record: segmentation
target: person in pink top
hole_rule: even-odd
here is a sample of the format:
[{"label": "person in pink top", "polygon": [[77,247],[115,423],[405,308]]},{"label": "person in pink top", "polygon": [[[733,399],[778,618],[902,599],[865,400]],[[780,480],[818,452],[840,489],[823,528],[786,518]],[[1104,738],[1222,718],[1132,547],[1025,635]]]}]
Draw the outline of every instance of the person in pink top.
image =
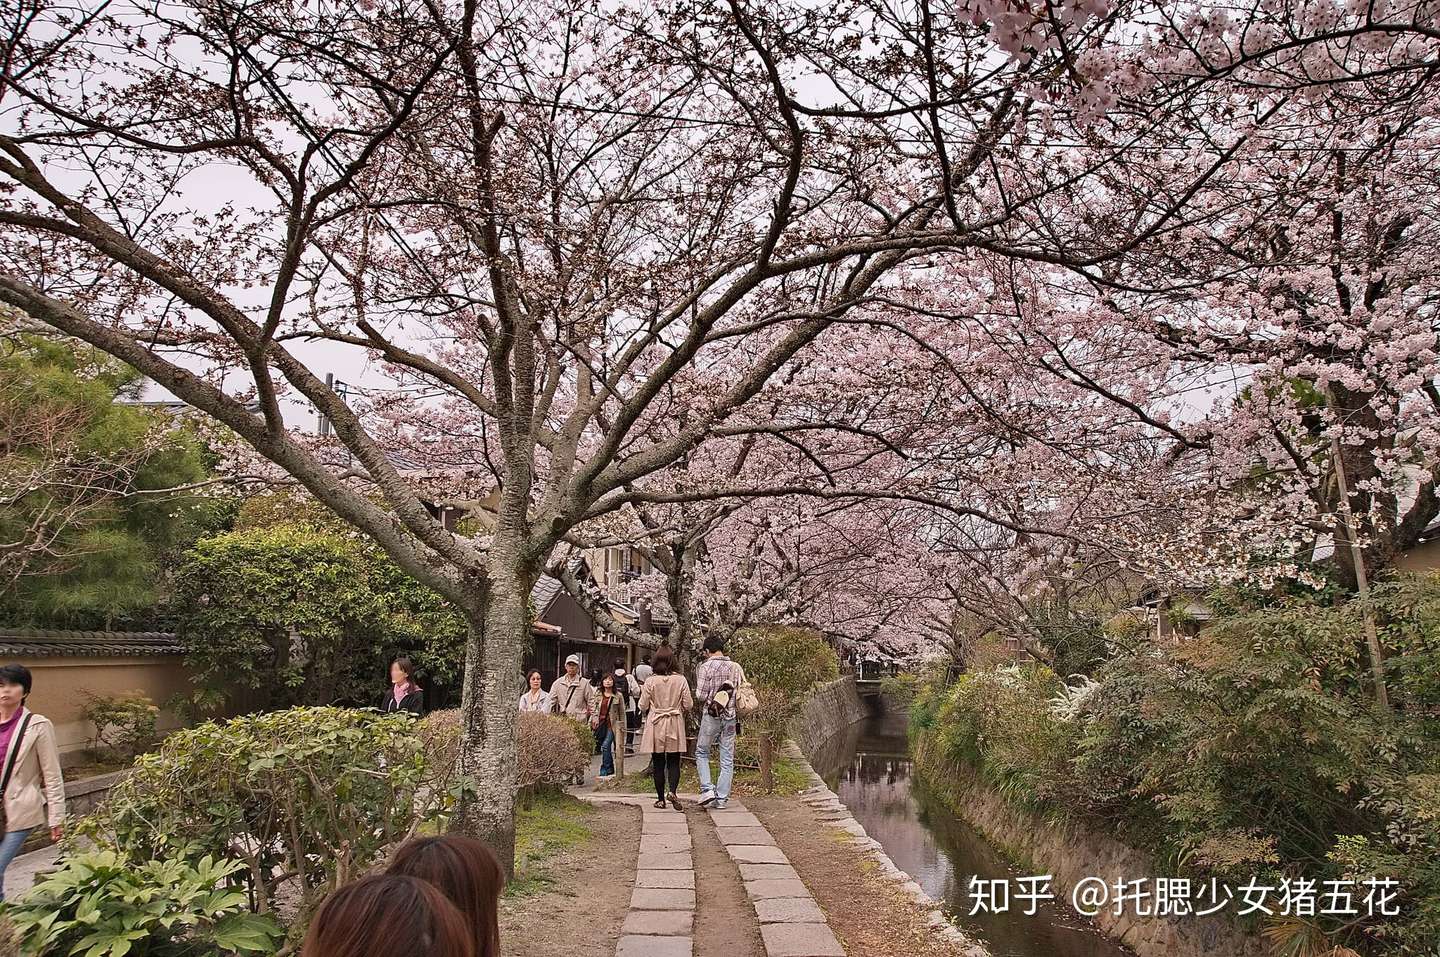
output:
[{"label": "person in pink top", "polygon": [[65,813],[64,783],[52,724],[48,719],[29,710],[25,705],[32,686],[31,672],[22,665],[13,664],[0,667],[0,807],[4,807],[0,840],[0,902],[4,899],[3,874],[32,831],[47,823],[52,840],[60,840]]},{"label": "person in pink top", "polygon": [[417,716],[423,714],[423,690],[414,680],[415,669],[411,660],[405,657],[398,657],[391,662],[390,667],[391,691],[382,698],[381,709],[386,712],[407,711]]}]

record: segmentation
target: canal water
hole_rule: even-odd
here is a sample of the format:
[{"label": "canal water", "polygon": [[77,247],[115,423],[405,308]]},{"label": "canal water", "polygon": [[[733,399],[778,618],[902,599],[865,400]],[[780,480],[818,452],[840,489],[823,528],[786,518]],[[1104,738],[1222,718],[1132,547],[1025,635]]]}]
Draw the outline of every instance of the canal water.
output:
[{"label": "canal water", "polygon": [[984,941],[995,957],[1133,957],[1130,951],[1107,939],[1069,908],[1042,902],[1033,916],[1026,916],[1012,899],[1010,913],[971,915],[970,879],[990,880],[1010,879],[1013,898],[1016,877],[1029,876],[1014,869],[996,849],[912,778],[907,746],[905,714],[862,720],[831,740],[811,762],[870,836],[881,844],[896,866],[911,875],[931,896],[944,902],[946,911],[965,932]]}]

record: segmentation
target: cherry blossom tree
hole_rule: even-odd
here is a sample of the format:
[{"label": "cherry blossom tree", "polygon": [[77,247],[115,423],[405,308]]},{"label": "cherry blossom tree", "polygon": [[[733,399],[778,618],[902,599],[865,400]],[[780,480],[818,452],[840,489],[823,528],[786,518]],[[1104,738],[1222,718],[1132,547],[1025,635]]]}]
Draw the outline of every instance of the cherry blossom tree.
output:
[{"label": "cherry blossom tree", "polygon": [[[1204,82],[1146,101],[1143,57],[1126,68],[1128,102],[1112,136],[1091,135],[1109,100],[1075,65],[1101,63],[1118,15],[1076,5],[1041,48],[1007,59],[1013,43],[947,8],[855,0],[831,8],[761,11],[738,2],[691,1],[665,8],[526,0],[482,7],[473,0],[384,0],[364,6],[200,0],[177,4],[25,0],[0,42],[0,301],[123,360],[228,429],[463,611],[470,625],[463,696],[463,763],[475,786],[455,822],[512,858],[515,696],[528,629],[527,593],[557,545],[579,527],[628,505],[717,500],[725,483],[667,493],[646,481],[714,442],[776,432],[755,404],[833,326],[913,298],[926,262],[1048,263],[1087,276],[1163,241],[1219,200],[1213,185],[1264,118],[1215,143],[1193,143],[1184,121],[1204,104]],[[425,505],[445,491],[477,498],[499,488],[492,521],[479,536],[449,530]],[[389,384],[341,398],[318,365],[343,348],[372,363]],[[286,427],[284,407],[309,402],[334,428],[322,443]],[[1156,165],[1153,156],[1178,141],[1186,161]],[[1082,141],[1086,148],[1058,155],[1054,144]]]}]

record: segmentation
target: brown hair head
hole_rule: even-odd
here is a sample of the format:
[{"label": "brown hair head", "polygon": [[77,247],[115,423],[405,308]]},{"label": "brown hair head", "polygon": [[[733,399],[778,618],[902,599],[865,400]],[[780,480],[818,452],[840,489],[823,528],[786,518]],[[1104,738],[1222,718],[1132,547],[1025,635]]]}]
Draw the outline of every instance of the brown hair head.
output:
[{"label": "brown hair head", "polygon": [[500,957],[498,922],[498,902],[505,883],[505,875],[495,856],[483,842],[462,834],[410,839],[396,851],[387,872],[421,879],[436,887],[458,908],[469,924],[477,944],[476,957]]},{"label": "brown hair head", "polygon": [[651,662],[653,672],[658,675],[667,675],[672,673],[674,669],[674,658],[671,649],[666,645],[662,645],[655,653]]},{"label": "brown hair head", "polygon": [[302,948],[302,957],[394,957],[398,954],[422,954],[428,957],[478,957],[473,932],[457,907],[436,888],[417,878],[386,874],[365,877],[336,889],[325,899],[312,920]]},{"label": "brown hair head", "polygon": [[408,681],[412,684],[416,684],[415,677],[415,668],[413,663],[410,658],[402,656],[392,660],[392,665],[397,666],[403,671]]}]

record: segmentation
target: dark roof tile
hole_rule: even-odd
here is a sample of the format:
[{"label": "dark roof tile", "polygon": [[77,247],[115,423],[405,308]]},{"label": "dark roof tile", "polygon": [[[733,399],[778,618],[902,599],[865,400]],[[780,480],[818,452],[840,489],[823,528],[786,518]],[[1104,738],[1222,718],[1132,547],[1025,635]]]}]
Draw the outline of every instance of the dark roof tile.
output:
[{"label": "dark roof tile", "polygon": [[11,657],[137,657],[183,655],[184,647],[177,635],[165,632],[75,631],[65,630],[0,628],[0,656]]}]

